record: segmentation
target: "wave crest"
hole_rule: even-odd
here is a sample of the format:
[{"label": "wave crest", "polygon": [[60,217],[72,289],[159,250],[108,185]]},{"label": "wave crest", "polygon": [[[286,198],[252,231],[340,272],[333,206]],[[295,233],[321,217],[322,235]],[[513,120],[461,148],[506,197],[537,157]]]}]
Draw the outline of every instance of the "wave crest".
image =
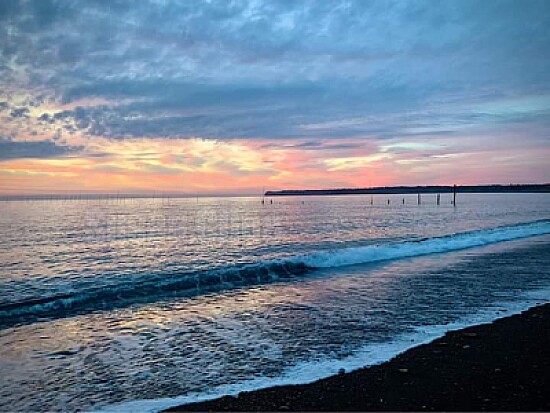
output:
[{"label": "wave crest", "polygon": [[44,317],[51,318],[67,317],[76,314],[124,307],[134,304],[158,301],[173,297],[192,296],[225,289],[264,284],[280,280],[286,280],[306,275],[315,269],[341,267],[453,251],[539,235],[550,234],[550,220],[543,220],[530,223],[459,233],[450,235],[419,240],[331,250],[292,257],[286,259],[206,271],[175,274],[163,274],[152,276],[146,276],[128,283],[128,279],[124,278],[117,284],[4,304],[0,304],[0,329],[23,323],[28,323]]}]

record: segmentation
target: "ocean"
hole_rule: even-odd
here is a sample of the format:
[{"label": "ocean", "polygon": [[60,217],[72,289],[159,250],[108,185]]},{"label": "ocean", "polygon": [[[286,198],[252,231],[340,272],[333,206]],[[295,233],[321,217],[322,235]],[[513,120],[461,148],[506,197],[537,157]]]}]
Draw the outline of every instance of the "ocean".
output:
[{"label": "ocean", "polygon": [[410,347],[435,339],[451,329],[486,322],[550,300],[550,194],[459,194],[456,207],[451,204],[451,195],[444,194],[438,206],[435,195],[423,195],[419,206],[415,195],[376,195],[277,197],[261,202],[259,197],[211,198],[140,198],[0,200],[0,411],[154,411],[174,405],[280,384],[303,383],[387,360]]}]

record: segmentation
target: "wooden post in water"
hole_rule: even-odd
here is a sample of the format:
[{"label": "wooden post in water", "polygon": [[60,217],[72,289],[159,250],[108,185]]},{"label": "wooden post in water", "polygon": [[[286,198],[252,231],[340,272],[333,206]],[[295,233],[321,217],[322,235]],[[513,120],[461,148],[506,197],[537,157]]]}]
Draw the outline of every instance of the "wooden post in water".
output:
[{"label": "wooden post in water", "polygon": [[418,193],[418,200],[417,198],[418,202],[418,205],[421,205],[421,195],[422,194]]},{"label": "wooden post in water", "polygon": [[370,204],[371,205],[373,205],[373,195],[371,195]]},{"label": "wooden post in water", "polygon": [[438,207],[440,204],[440,194],[437,194],[437,202],[436,200]]},{"label": "wooden post in water", "polygon": [[402,199],[402,204],[405,205],[405,198]]},{"label": "wooden post in water", "polygon": [[456,194],[457,186],[458,185],[454,184],[453,189],[453,205],[456,206]]}]

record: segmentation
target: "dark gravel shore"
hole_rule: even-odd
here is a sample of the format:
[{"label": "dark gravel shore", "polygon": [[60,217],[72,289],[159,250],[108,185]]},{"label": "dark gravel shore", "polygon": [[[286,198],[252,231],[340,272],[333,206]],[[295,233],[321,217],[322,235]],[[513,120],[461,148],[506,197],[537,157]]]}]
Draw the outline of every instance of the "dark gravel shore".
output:
[{"label": "dark gravel shore", "polygon": [[414,348],[383,364],[328,378],[311,384],[270,388],[241,394],[237,397],[225,397],[211,401],[180,406],[168,411],[336,411],[340,410],[357,411],[459,410],[464,411],[550,411],[550,304],[545,304],[520,314],[498,320],[491,324],[476,326],[449,333],[434,342]]}]

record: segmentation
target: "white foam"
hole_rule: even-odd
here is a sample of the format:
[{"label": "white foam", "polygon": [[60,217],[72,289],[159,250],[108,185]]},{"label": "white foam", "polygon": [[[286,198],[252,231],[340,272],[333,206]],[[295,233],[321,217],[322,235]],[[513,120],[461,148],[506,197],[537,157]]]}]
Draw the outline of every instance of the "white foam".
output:
[{"label": "white foam", "polygon": [[381,261],[438,253],[454,251],[468,248],[484,246],[490,244],[541,235],[550,234],[550,221],[540,221],[533,223],[460,233],[436,238],[431,238],[419,241],[405,242],[395,244],[377,245],[322,252],[295,258],[291,261],[303,263],[311,267],[320,268],[332,268]]},{"label": "white foam", "polygon": [[450,324],[418,327],[414,332],[402,335],[389,342],[368,345],[360,349],[351,356],[340,360],[329,359],[302,363],[287,370],[278,377],[259,377],[238,383],[220,386],[204,392],[190,394],[178,397],[140,400],[129,401],[106,406],[95,412],[108,413],[120,412],[129,413],[152,413],[175,406],[214,399],[224,396],[235,396],[242,392],[258,390],[265,388],[286,385],[306,384],[335,375],[343,368],[348,372],[387,361],[413,347],[431,342],[448,332],[475,325],[490,323],[498,319],[520,313],[532,307],[542,303],[550,302],[550,287],[524,293],[517,301],[497,304],[483,310],[474,315]]}]

